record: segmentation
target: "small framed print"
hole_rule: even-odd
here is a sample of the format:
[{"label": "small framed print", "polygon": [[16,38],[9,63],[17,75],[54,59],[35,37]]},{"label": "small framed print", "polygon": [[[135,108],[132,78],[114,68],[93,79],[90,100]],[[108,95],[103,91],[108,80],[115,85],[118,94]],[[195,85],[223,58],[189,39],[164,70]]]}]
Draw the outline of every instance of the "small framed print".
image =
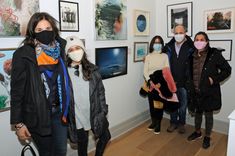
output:
[{"label": "small framed print", "polygon": [[235,17],[234,8],[227,8],[225,9],[209,10],[204,12],[204,28],[205,32],[210,33],[219,33],[234,32],[234,23]]},{"label": "small framed print", "polygon": [[59,17],[60,27],[60,31],[79,31],[79,10],[78,3],[74,2],[63,1],[59,1]]},{"label": "small framed print", "polygon": [[210,40],[209,42],[211,47],[214,47],[222,51],[222,54],[224,58],[228,61],[231,61],[232,55],[232,40],[228,39],[229,40]]},{"label": "small framed print", "polygon": [[148,11],[136,10],[134,12],[134,35],[137,36],[149,36],[150,25],[149,22],[149,15],[150,13]]},{"label": "small framed print", "polygon": [[144,60],[144,58],[148,53],[149,43],[147,42],[134,42],[134,62],[139,62]]},{"label": "small framed print", "polygon": [[0,49],[0,112],[2,112],[10,109],[10,88],[11,74],[12,61],[13,53],[15,52],[16,48],[8,48],[6,49]]}]

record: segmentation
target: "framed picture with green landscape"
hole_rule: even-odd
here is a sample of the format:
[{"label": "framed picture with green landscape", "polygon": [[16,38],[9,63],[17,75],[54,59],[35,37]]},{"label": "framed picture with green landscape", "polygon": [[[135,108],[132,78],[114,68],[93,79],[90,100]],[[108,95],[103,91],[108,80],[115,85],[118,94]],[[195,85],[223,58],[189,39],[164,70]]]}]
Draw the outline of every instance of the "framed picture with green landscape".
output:
[{"label": "framed picture with green landscape", "polygon": [[5,49],[0,49],[0,112],[4,111],[9,110],[10,106],[10,85],[11,75],[12,59],[13,53],[14,53],[16,48],[9,48]]}]

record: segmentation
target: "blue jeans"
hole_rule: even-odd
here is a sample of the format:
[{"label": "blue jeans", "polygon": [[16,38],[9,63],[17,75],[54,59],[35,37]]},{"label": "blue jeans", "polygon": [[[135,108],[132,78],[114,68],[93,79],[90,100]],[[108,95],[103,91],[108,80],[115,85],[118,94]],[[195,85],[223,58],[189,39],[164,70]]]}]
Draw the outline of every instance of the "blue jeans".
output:
[{"label": "blue jeans", "polygon": [[176,125],[180,124],[184,125],[186,122],[186,116],[187,100],[187,92],[185,88],[177,88],[177,92],[176,93],[178,97],[180,104],[180,108],[176,111],[170,114],[170,118],[171,118],[170,120],[171,124],[176,124]]},{"label": "blue jeans", "polygon": [[38,150],[40,156],[66,156],[67,148],[67,127],[61,123],[61,114],[59,108],[55,110],[52,110],[52,134],[47,136],[41,136],[37,134],[33,133],[32,136],[34,142]]}]

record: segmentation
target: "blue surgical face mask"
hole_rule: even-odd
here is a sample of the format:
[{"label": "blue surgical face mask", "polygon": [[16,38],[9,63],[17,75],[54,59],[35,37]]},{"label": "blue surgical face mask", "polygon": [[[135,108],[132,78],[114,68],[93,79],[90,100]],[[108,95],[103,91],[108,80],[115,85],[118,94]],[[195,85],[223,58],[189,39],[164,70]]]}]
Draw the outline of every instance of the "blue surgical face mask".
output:
[{"label": "blue surgical face mask", "polygon": [[154,51],[159,52],[161,52],[162,48],[162,44],[158,43],[154,43],[153,47]]}]

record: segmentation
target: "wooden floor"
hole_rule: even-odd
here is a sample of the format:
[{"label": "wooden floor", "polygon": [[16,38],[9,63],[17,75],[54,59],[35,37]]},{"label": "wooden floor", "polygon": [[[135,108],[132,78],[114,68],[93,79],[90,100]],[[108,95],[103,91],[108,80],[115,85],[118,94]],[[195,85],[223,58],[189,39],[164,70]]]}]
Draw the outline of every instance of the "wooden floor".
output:
[{"label": "wooden floor", "polygon": [[[186,134],[180,134],[176,131],[172,133],[165,132],[169,123],[169,119],[163,119],[162,124],[161,132],[158,136],[151,131],[147,130],[147,126],[151,123],[147,122],[132,130],[123,135],[118,138],[113,140],[108,144],[104,154],[104,156],[226,156],[227,142],[227,135],[221,134],[222,133],[213,132],[211,136],[212,140],[211,141],[211,146],[206,150],[202,148],[202,139],[197,140],[191,142],[187,141],[187,136],[193,132],[193,127],[188,125],[186,127]],[[91,152],[88,156],[93,156],[95,152]]]}]

